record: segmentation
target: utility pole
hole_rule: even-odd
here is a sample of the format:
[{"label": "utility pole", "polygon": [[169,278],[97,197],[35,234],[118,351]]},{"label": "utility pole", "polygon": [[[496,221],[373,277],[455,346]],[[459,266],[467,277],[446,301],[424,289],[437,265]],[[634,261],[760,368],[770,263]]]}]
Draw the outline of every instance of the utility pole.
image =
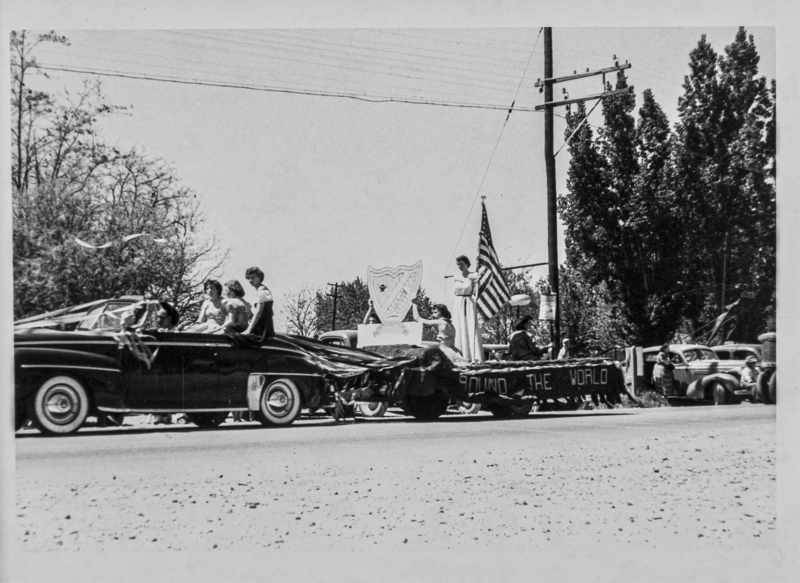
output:
[{"label": "utility pole", "polygon": [[333,299],[333,308],[332,327],[332,331],[337,329],[336,328],[337,301],[338,297],[338,282],[334,284],[328,283],[329,286],[334,286]]},{"label": "utility pole", "polygon": [[[544,110],[545,118],[545,144],[544,148],[547,192],[548,226],[548,256],[550,293],[555,295],[555,319],[551,324],[551,341],[553,345],[553,358],[560,349],[560,305],[557,236],[557,207],[556,174],[554,147],[553,108],[593,99],[600,99],[634,91],[632,86],[622,90],[606,91],[606,74],[629,68],[630,64],[619,65],[614,55],[615,63],[613,67],[581,73],[573,72],[573,74],[557,78],[553,77],[552,29],[544,26],[544,80],[538,80],[535,84],[544,94],[545,103],[534,107],[538,111]],[[565,99],[561,101],[553,101],[553,85],[559,83],[602,74],[603,89],[601,93],[579,98],[569,99],[569,96],[564,89]]]},{"label": "utility pole", "polygon": [[556,172],[554,152],[553,106],[553,83],[552,28],[544,27],[544,72],[545,80],[544,84],[545,114],[545,143],[544,150],[546,174],[547,198],[547,206],[549,282],[551,293],[555,295],[555,320],[551,332],[551,342],[553,346],[553,356],[560,348],[560,328],[559,324],[560,316],[557,233],[557,209]]}]

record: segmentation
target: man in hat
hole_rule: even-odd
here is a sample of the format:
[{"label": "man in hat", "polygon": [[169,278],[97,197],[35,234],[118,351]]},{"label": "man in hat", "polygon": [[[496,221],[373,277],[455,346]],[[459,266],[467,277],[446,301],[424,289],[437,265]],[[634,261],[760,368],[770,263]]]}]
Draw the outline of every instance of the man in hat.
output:
[{"label": "man in hat", "polygon": [[758,360],[756,357],[751,355],[746,358],[744,367],[740,371],[740,387],[743,389],[748,389],[751,395],[756,395],[757,379],[762,370],[757,366]]},{"label": "man in hat", "polygon": [[570,350],[570,340],[566,337],[562,342],[562,347],[557,356],[557,360],[566,360],[571,357]]}]

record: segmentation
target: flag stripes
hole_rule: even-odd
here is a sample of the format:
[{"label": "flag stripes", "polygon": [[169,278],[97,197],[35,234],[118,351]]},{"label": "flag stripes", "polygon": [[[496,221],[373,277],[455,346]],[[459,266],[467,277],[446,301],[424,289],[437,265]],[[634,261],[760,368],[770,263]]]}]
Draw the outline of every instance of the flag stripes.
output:
[{"label": "flag stripes", "polygon": [[482,202],[482,220],[477,263],[479,273],[477,303],[478,310],[483,320],[487,321],[494,317],[510,299],[511,292],[501,270],[499,261],[493,245],[485,204]]}]

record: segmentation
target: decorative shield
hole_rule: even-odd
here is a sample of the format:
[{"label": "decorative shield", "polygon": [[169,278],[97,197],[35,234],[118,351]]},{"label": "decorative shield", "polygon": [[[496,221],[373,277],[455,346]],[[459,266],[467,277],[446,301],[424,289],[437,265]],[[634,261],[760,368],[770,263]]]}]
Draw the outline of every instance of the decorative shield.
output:
[{"label": "decorative shield", "polygon": [[422,262],[418,261],[414,266],[385,267],[378,270],[368,266],[367,283],[375,311],[382,322],[401,321],[406,315],[411,307],[411,301],[415,298],[421,283],[422,273]]}]

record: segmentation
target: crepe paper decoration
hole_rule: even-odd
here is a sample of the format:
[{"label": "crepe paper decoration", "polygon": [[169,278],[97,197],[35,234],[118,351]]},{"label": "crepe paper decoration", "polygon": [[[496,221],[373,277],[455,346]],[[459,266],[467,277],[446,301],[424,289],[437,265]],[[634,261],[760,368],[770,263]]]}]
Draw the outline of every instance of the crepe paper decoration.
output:
[{"label": "crepe paper decoration", "polygon": [[101,245],[93,245],[82,240],[76,237],[73,238],[78,244],[86,248],[95,249],[102,249],[109,248],[115,245],[121,245],[129,241],[145,235],[145,233],[138,233],[136,234],[128,235],[120,238],[109,241]]}]

